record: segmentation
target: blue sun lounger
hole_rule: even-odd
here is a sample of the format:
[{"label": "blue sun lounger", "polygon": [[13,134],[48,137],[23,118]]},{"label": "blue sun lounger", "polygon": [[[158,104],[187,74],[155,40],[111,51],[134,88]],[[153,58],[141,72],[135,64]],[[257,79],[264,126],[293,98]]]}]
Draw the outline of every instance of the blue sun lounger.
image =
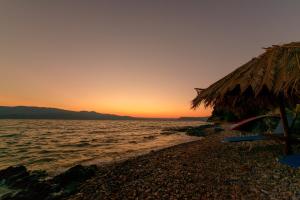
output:
[{"label": "blue sun lounger", "polygon": [[255,141],[268,139],[265,136],[261,135],[250,135],[248,136],[243,136],[229,137],[223,138],[225,139],[221,142],[236,142],[251,141]]},{"label": "blue sun lounger", "polygon": [[281,157],[278,161],[283,164],[287,165],[293,168],[299,168],[300,166],[300,155],[298,154],[294,154],[296,155],[289,155]]}]

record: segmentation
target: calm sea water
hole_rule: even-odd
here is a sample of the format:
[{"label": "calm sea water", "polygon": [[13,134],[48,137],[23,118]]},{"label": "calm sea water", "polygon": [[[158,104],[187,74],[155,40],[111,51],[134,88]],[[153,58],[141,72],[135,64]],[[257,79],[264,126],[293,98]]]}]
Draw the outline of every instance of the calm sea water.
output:
[{"label": "calm sea water", "polygon": [[124,159],[149,152],[149,151],[166,147],[181,143],[199,139],[199,137],[188,136],[182,133],[177,133],[169,135],[160,134],[162,129],[168,127],[193,126],[199,125],[203,122],[187,121],[137,121],[83,120],[0,120],[0,169],[13,165],[22,164],[32,170],[37,169],[47,170],[51,174],[56,174],[76,164],[101,164]]}]

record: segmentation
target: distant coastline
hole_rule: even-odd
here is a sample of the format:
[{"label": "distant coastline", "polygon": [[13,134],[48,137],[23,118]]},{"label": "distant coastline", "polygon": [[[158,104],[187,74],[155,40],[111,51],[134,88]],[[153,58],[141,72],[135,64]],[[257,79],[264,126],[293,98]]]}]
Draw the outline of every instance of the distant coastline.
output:
[{"label": "distant coastline", "polygon": [[124,116],[112,114],[107,114],[99,113],[92,111],[74,111],[62,109],[45,107],[25,106],[0,106],[0,119],[51,119],[74,120],[169,120],[192,121],[206,121],[208,117],[190,117],[168,118],[144,118],[140,117]]}]

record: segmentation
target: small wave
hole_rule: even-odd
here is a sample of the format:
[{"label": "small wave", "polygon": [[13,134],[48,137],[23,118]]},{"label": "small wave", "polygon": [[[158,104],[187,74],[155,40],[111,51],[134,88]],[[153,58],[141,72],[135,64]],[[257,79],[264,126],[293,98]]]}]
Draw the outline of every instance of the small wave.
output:
[{"label": "small wave", "polygon": [[6,141],[6,144],[10,145],[15,144],[17,144],[17,141]]},{"label": "small wave", "polygon": [[64,144],[56,145],[59,147],[81,147],[90,146],[90,143],[86,142],[81,142],[83,143],[69,144]]},{"label": "small wave", "polygon": [[48,150],[42,150],[36,153],[43,154],[48,154],[52,152]]},{"label": "small wave", "polygon": [[94,147],[100,147],[107,146],[109,144],[99,143],[97,144],[92,144],[89,146]]},{"label": "small wave", "polygon": [[29,156],[28,156],[24,155],[26,156],[20,156],[19,158],[20,160],[29,159],[31,157]]},{"label": "small wave", "polygon": [[8,138],[13,137],[17,137],[22,135],[20,133],[16,133],[14,134],[10,134],[0,135],[1,138],[5,138],[6,137]]},{"label": "small wave", "polygon": [[107,138],[109,139],[105,139],[104,138],[103,143],[116,143],[119,141],[117,139],[113,138]]},{"label": "small wave", "polygon": [[159,126],[155,125],[142,125],[139,127],[146,128],[157,128]]},{"label": "small wave", "polygon": [[45,157],[47,158],[43,158],[36,160],[34,160],[33,163],[39,163],[46,162],[50,162],[56,159],[49,157]]},{"label": "small wave", "polygon": [[19,154],[19,153],[22,154],[20,153],[24,153],[28,152],[28,149],[26,148],[18,148],[20,149],[16,149],[15,152]]},{"label": "small wave", "polygon": [[76,147],[81,147],[90,146],[90,143],[86,142],[84,142],[74,145]]},{"label": "small wave", "polygon": [[152,140],[156,138],[155,136],[145,136],[144,139],[148,140]]},{"label": "small wave", "polygon": [[90,134],[95,134],[102,133],[106,133],[109,131],[105,130],[98,130],[96,131],[91,131],[87,133]]},{"label": "small wave", "polygon": [[159,134],[165,135],[169,135],[174,134],[177,132],[173,131],[163,131]]},{"label": "small wave", "polygon": [[76,131],[62,131],[61,134],[65,134],[74,133]]}]

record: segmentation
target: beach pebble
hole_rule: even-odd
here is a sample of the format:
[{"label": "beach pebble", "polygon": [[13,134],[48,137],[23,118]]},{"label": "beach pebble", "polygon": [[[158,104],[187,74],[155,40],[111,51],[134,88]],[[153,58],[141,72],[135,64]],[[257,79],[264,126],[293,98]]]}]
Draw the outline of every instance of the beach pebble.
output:
[{"label": "beach pebble", "polygon": [[[67,198],[71,200],[114,199],[216,199],[220,200],[235,199],[299,199],[300,183],[300,171],[288,167],[280,164],[276,160],[282,153],[282,145],[273,143],[268,141],[251,143],[252,148],[249,150],[249,143],[237,143],[225,144],[221,142],[224,137],[232,135],[232,133],[219,131],[221,133],[208,135],[205,140],[196,141],[153,152],[152,153],[131,159],[122,163],[117,163],[106,166],[100,167],[94,177],[82,185],[79,191],[82,195],[78,196],[76,194]],[[102,196],[95,196],[98,192]]]}]

